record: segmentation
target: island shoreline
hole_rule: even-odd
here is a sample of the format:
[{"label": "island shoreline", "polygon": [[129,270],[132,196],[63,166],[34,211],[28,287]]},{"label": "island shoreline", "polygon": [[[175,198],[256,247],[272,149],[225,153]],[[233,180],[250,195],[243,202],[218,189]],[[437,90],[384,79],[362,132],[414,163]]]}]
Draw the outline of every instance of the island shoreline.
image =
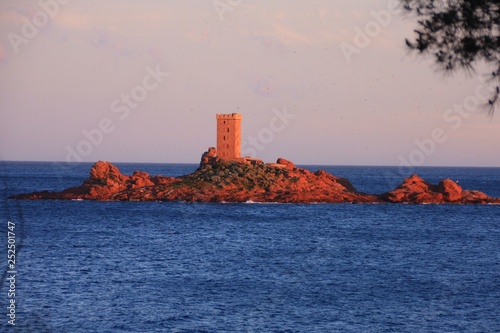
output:
[{"label": "island shoreline", "polygon": [[160,176],[150,176],[148,173],[136,170],[132,175],[123,175],[115,165],[108,162],[98,161],[91,168],[89,177],[79,186],[72,187],[59,192],[43,191],[10,196],[9,199],[20,200],[66,200],[172,202],[281,204],[285,203],[304,204],[330,204],[334,203],[367,204],[486,204],[500,205],[500,198],[493,198],[479,191],[463,190],[455,181],[448,179],[441,180],[437,185],[429,183],[415,174],[407,178],[393,190],[382,194],[371,194],[360,192],[345,178],[335,176],[323,170],[312,172],[280,157],[275,163],[265,163],[255,159],[227,160],[219,157],[215,148],[210,148],[202,156],[199,167],[192,173],[178,177]]}]

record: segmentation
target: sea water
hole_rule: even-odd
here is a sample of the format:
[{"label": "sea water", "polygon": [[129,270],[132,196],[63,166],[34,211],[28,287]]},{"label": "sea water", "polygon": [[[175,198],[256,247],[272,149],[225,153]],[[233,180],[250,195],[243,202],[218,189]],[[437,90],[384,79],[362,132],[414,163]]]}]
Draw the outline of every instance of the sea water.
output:
[{"label": "sea water", "polygon": [[[58,190],[79,185],[87,178],[91,164],[75,164],[70,167],[49,163],[1,162],[0,266],[3,274],[0,295],[0,332],[357,332],[500,332],[500,205],[297,204],[219,204],[143,202],[35,201],[5,200],[8,195],[40,190]],[[481,190],[491,196],[500,197],[500,168],[417,168],[413,171],[432,182],[449,177],[465,188]],[[349,179],[358,190],[370,193],[381,193],[392,189],[408,175],[398,168],[368,167],[309,166],[313,171],[321,168]],[[15,327],[9,326],[9,282],[7,250],[9,221],[15,224],[16,265],[15,288]],[[118,164],[120,171],[130,174],[137,169],[156,174],[176,176],[191,172],[198,166],[182,164]]]}]

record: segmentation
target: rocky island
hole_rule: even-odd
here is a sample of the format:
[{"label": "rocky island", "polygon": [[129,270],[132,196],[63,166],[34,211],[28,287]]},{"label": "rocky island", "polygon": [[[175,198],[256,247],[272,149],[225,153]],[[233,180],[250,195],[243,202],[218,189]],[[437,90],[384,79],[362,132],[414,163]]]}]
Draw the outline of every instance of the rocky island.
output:
[{"label": "rocky island", "polygon": [[90,177],[82,185],[57,192],[44,191],[14,196],[10,199],[26,199],[30,200],[47,199],[116,201],[149,201],[218,202],[267,202],[290,203],[406,203],[421,204],[428,203],[441,204],[445,203],[466,204],[500,204],[500,198],[492,198],[481,192],[464,190],[454,181],[446,179],[434,186],[416,175],[406,178],[402,184],[392,191],[380,195],[358,192],[347,179],[332,175],[322,170],[311,172],[306,169],[297,167],[291,162],[282,158],[278,159],[277,163],[265,164],[251,160],[242,162],[227,160],[218,157],[216,149],[212,148],[203,154],[199,168],[193,173],[179,177],[151,176],[147,172],[136,171],[131,175],[123,175],[117,167],[108,162],[100,161],[94,164],[90,171]]},{"label": "rocky island", "polygon": [[438,185],[431,184],[416,175],[410,177],[394,190],[383,194],[368,194],[357,191],[347,179],[335,176],[322,170],[314,172],[298,167],[286,159],[279,158],[276,163],[265,163],[261,160],[249,157],[241,157],[241,114],[217,114],[217,148],[211,147],[203,155],[198,169],[193,173],[179,177],[151,176],[147,172],[136,171],[131,175],[123,175],[117,167],[108,162],[100,161],[94,164],[90,171],[90,177],[82,185],[57,192],[44,191],[13,196],[9,199],[23,199],[27,200],[48,199],[118,201],[154,201],[213,202],[266,202],[289,203],[407,203],[422,204],[426,203],[485,204],[500,204],[500,198],[492,198],[481,192],[464,190],[455,182],[449,179],[442,180]]}]

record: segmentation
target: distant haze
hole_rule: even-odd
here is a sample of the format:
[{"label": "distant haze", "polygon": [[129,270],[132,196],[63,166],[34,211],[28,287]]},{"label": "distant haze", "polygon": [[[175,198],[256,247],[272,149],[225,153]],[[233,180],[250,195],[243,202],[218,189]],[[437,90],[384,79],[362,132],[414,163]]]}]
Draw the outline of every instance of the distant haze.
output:
[{"label": "distant haze", "polygon": [[358,165],[500,166],[500,115],[489,118],[480,105],[489,93],[481,83],[488,68],[477,68],[478,75],[468,77],[460,73],[450,77],[438,72],[432,61],[409,53],[403,39],[413,36],[416,19],[396,13],[392,1],[340,0],[283,1],[263,0],[197,0],[142,1],[126,0],[44,0],[38,1],[2,0],[0,6],[0,157],[4,160],[151,162],[198,162],[203,151],[216,144],[216,113],[242,113],[243,152],[272,162],[281,156],[298,164]]}]

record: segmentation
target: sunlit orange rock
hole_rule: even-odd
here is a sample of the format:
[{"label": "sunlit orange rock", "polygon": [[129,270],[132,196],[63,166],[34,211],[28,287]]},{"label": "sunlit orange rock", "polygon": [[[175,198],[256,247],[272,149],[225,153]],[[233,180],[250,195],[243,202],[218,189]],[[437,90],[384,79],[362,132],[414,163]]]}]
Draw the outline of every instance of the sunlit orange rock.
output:
[{"label": "sunlit orange rock", "polygon": [[125,181],[128,177],[123,175],[116,166],[112,165],[111,163],[102,161],[97,161],[92,167],[90,171],[90,180],[98,181],[105,180],[109,181],[110,180],[114,182],[121,182]]},{"label": "sunlit orange rock", "polygon": [[455,182],[450,179],[444,179],[438,184],[437,191],[438,191],[443,194],[443,198],[448,202],[453,202],[462,200],[462,194],[463,192],[461,187]]},{"label": "sunlit orange rock", "polygon": [[492,198],[481,192],[477,191],[463,191],[461,187],[455,182],[449,179],[442,180],[438,185],[432,185],[415,174],[404,180],[402,184],[392,191],[385,193],[380,196],[383,200],[394,203],[430,204],[428,203],[439,204],[448,203],[471,204],[479,204],[500,203],[500,199],[496,198]]},{"label": "sunlit orange rock", "polygon": [[277,164],[282,165],[283,165],[287,168],[293,170],[295,167],[294,163],[291,162],[283,158],[278,158],[277,163]]}]

